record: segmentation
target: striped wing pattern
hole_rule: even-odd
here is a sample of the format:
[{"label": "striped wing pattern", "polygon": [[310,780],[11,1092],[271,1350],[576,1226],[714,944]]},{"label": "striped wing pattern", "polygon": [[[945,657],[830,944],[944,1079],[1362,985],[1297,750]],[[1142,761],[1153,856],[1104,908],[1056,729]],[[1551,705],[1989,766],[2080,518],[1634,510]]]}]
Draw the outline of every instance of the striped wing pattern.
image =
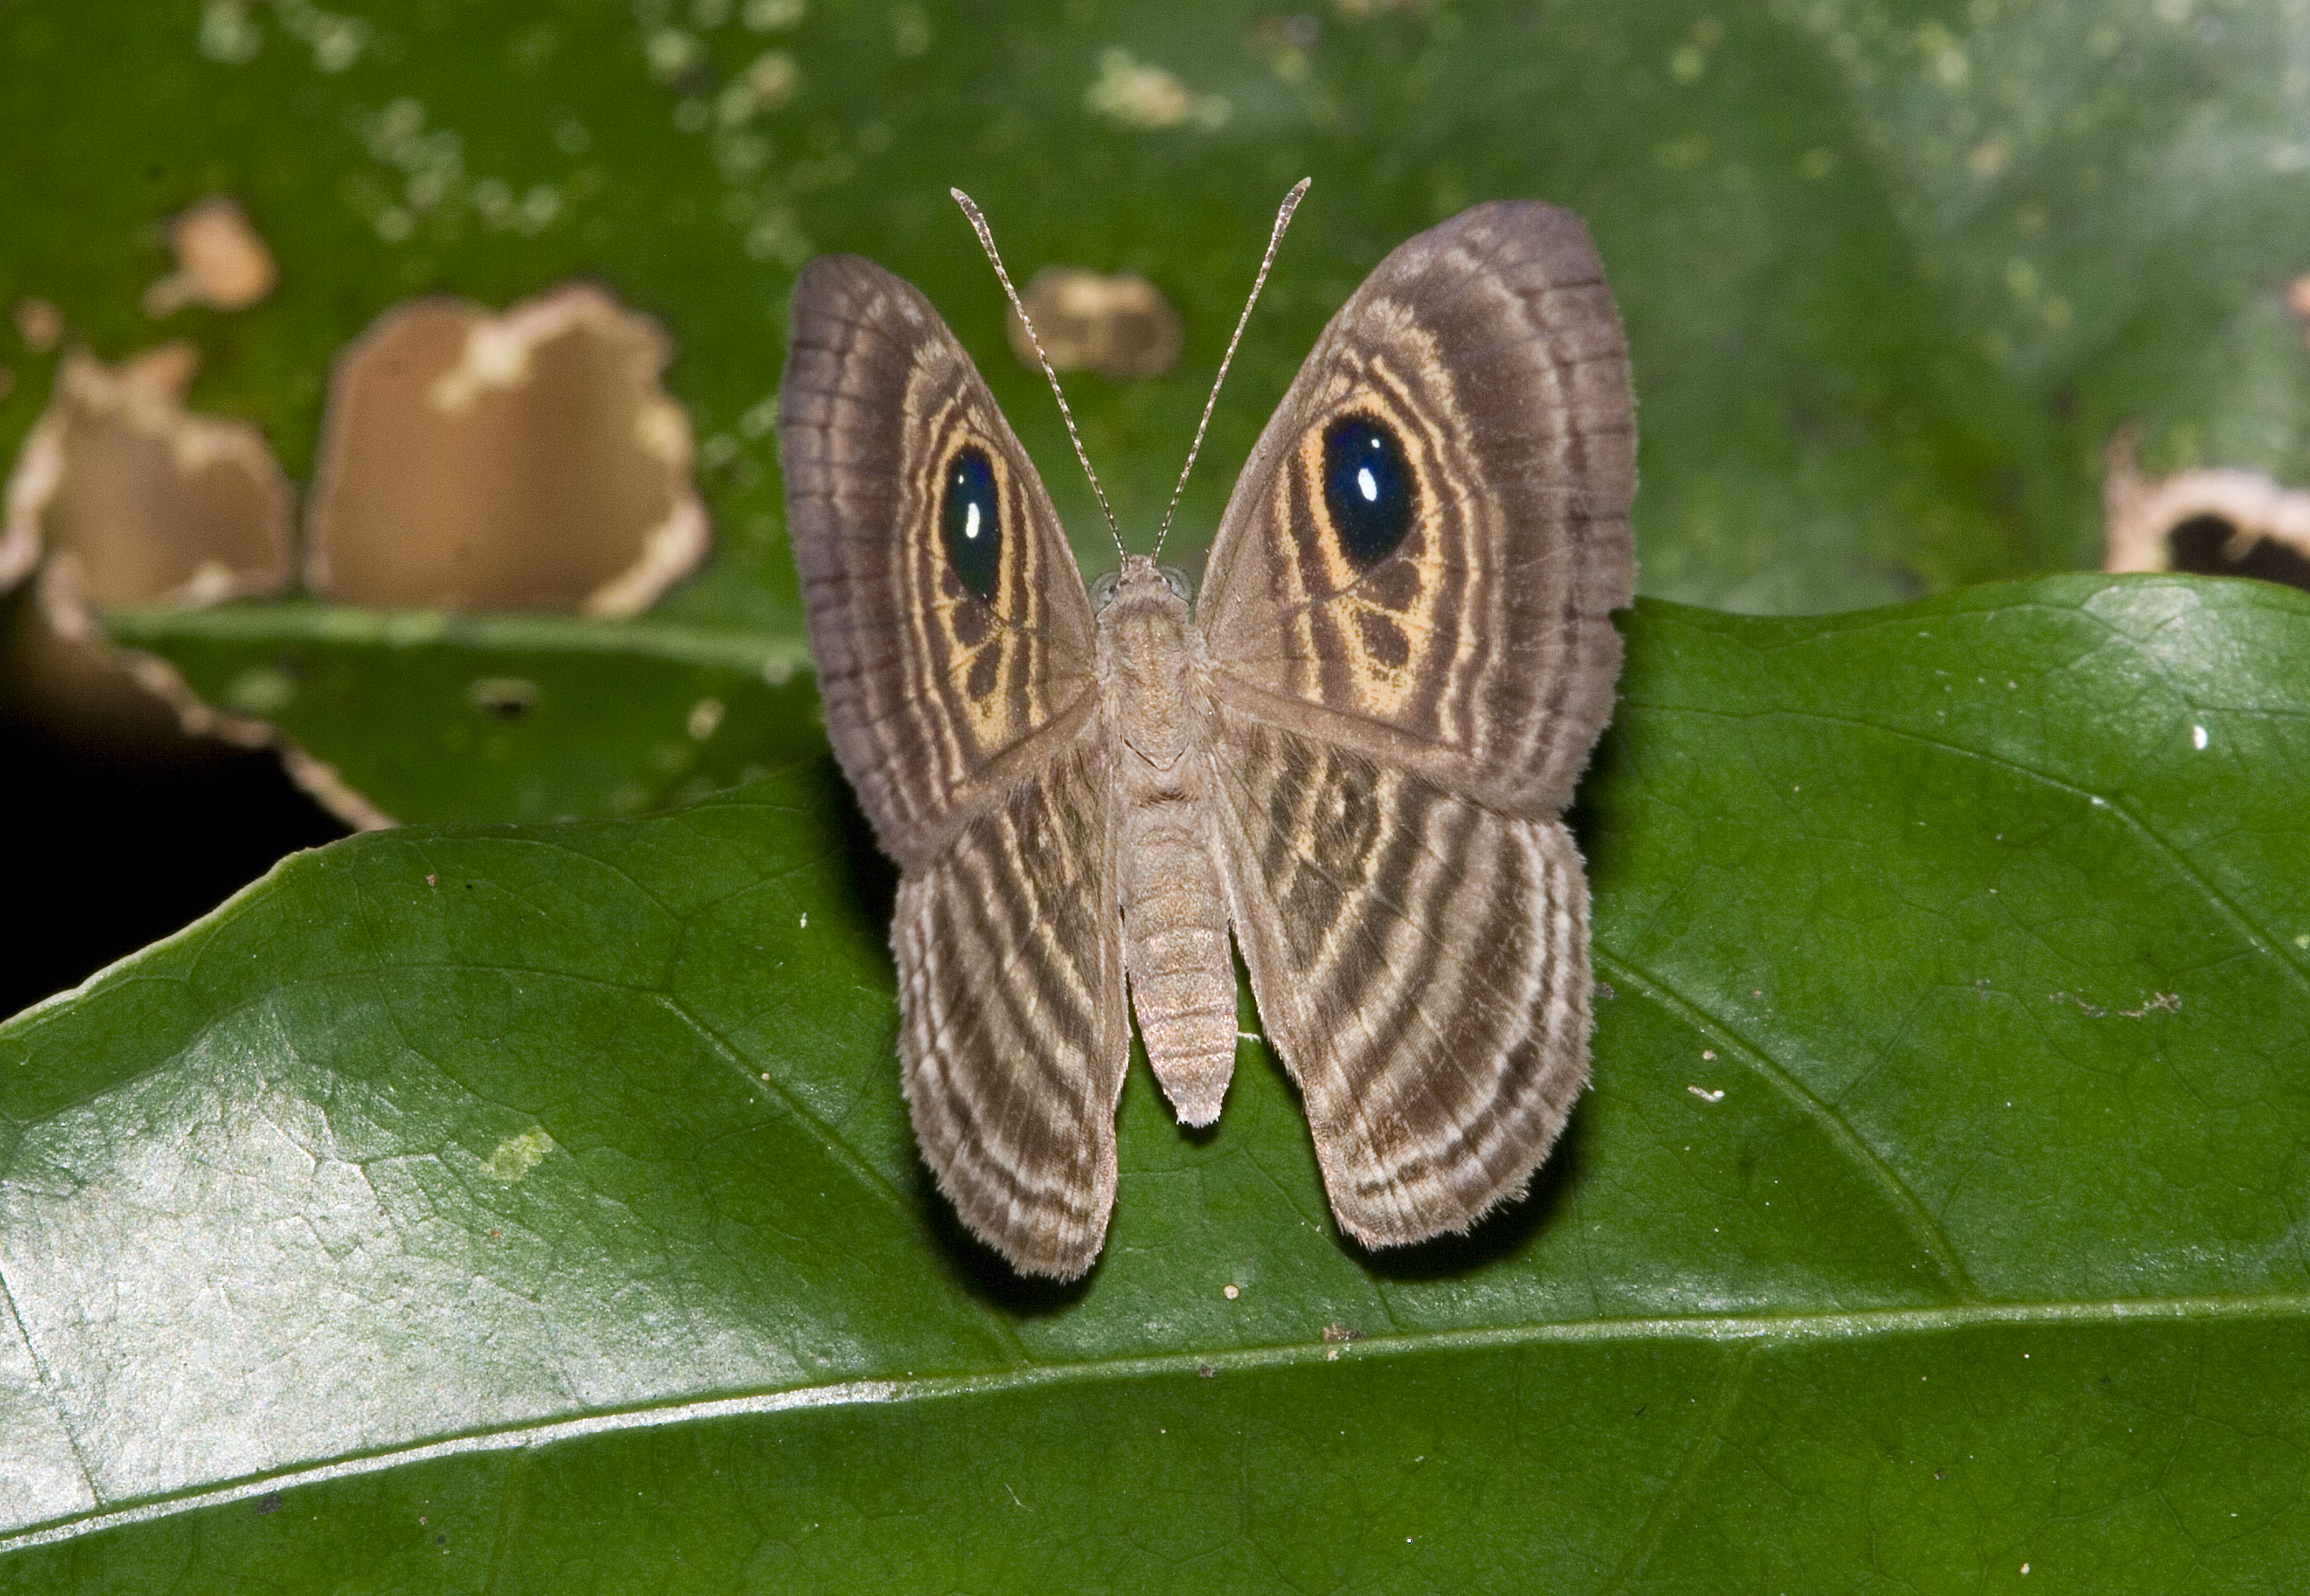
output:
[{"label": "striped wing pattern", "polygon": [[[1087,1271],[1101,1244],[1116,1179],[1113,1122],[1129,1046],[1114,857],[1115,823],[1093,679],[1094,627],[1087,594],[1043,485],[965,351],[916,289],[858,256],[825,256],[808,265],[797,283],[779,429],[789,518],[831,743],[884,848],[904,870],[892,935],[901,991],[900,1062],[917,1144],[965,1222],[1024,1270],[1071,1279]],[[942,538],[941,486],[960,451],[976,448],[990,462],[1002,542],[991,602],[963,588]]]},{"label": "striped wing pattern", "polygon": [[1046,768],[995,809],[972,818],[950,848],[902,880],[893,932],[902,998],[900,1047],[906,1090],[916,1138],[941,1185],[970,1227],[1026,1271],[1071,1279],[1088,1270],[1102,1245],[1117,1179],[1114,1120],[1128,1054],[1129,1036],[1116,914],[1110,796],[1081,750]]},{"label": "striped wing pattern", "polygon": [[1586,881],[1570,835],[1557,820],[1506,816],[1404,769],[1254,721],[1234,728],[1219,808],[1237,933],[1270,1041],[1301,1088],[1333,1210],[1342,1228],[1369,1246],[1398,1245],[1469,1227],[1490,1207],[1521,1194],[1585,1083],[1589,1022]]},{"label": "striped wing pattern", "polygon": [[[1233,496],[1212,551],[1202,607],[1221,735],[1214,759],[1223,864],[1236,932],[1271,1041],[1302,1089],[1332,1204],[1343,1229],[1371,1245],[1399,1245],[1470,1227],[1488,1208],[1523,1191],[1588,1078],[1587,886],[1561,811],[1610,713],[1621,647],[1607,613],[1631,600],[1635,430],[1625,344],[1599,260],[1578,219],[1545,204],[1481,205],[1406,243],[1380,265],[1330,324],[1264,433]],[[1402,445],[1414,509],[1403,543],[1377,564],[1359,565],[1324,507],[1323,438],[1332,421],[1369,417]]]},{"label": "striped wing pattern", "polygon": [[[887,853],[908,868],[935,851],[960,824],[1082,732],[1093,708],[1094,622],[1081,577],[1043,484],[968,356],[925,299],[903,280],[860,256],[826,256],[807,265],[796,286],[789,358],[781,387],[780,447],[790,523],[830,740]],[[940,535],[942,476],[960,450],[975,446],[991,460],[1005,538],[992,604],[963,590]]]},{"label": "striped wing pattern", "polygon": [[[1561,811],[1610,713],[1621,649],[1607,612],[1629,603],[1634,573],[1628,514],[1635,484],[1635,421],[1623,335],[1593,243],[1572,213],[1533,202],[1480,205],[1402,245],[1380,264],[1330,323],[1256,446],[1220,523],[1199,607],[1219,694],[1248,716],[1288,724],[1428,775],[1454,790],[1513,813]],[[1375,416],[1405,444],[1418,511],[1404,545],[1374,569],[1356,568],[1324,516],[1317,481],[1324,424],[1345,412]]]},{"label": "striped wing pattern", "polygon": [[[1587,1080],[1587,886],[1561,811],[1610,713],[1620,646],[1607,613],[1630,600],[1635,430],[1625,345],[1597,256],[1578,219],[1544,204],[1479,205],[1391,253],[1333,320],[1264,433],[1223,516],[1199,606],[1151,655],[1093,613],[1045,490],[965,352],[918,291],[868,261],[836,256],[811,263],[798,282],[779,426],[790,521],[833,747],[902,879],[894,928],[905,1089],[921,1151],[967,1225],[1024,1271],[1072,1279],[1097,1261],[1116,1189],[1114,1119],[1131,1040],[1124,946],[1168,947],[1180,903],[1224,904],[1271,1041],[1302,1090],[1332,1206],[1346,1233],[1379,1246],[1461,1230],[1526,1186]],[[1342,525],[1334,436],[1385,437],[1410,509],[1385,537]],[[1001,530],[999,559],[951,554],[940,496],[965,479]],[[1153,806],[1175,846],[1125,872],[1122,841]],[[1133,726],[1181,738],[1159,762]],[[1177,678],[1173,708],[1145,698]]]}]

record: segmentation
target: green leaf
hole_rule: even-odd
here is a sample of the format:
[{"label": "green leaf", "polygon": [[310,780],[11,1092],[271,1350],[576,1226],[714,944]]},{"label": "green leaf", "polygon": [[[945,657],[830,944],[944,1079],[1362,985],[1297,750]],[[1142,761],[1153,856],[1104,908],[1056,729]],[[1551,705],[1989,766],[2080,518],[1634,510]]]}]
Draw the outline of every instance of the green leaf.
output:
[{"label": "green leaf", "polygon": [[[1979,581],[2097,565],[2102,450],[2118,424],[2142,421],[2152,464],[2229,464],[2310,478],[2310,367],[2277,288],[2298,270],[2310,158],[2294,80],[2301,23],[2281,6],[1807,0],[1724,6],[1372,4],[1261,14],[1201,3],[1162,8],[699,4],[424,5],[362,16],[215,0],[190,5],[18,4],[2,10],[0,301],[45,295],[106,359],[179,334],[204,351],[195,404],[260,421],[293,478],[309,483],[329,361],[395,301],[444,291],[500,306],[576,274],[666,320],[682,351],[666,381],[697,424],[719,552],[654,619],[782,652],[801,634],[766,406],[777,383],[793,268],[821,248],[866,252],[923,286],[983,364],[1091,562],[1108,542],[1046,393],[1003,346],[1000,294],[945,194],[959,184],[983,204],[1014,267],[1061,263],[1144,273],[1185,314],[1188,352],[1171,377],[1130,386],[1076,378],[1072,403],[1133,547],[1147,547],[1282,190],[1316,178],[1238,359],[1172,546],[1187,554],[1208,534],[1256,430],[1327,316],[1386,249],[1469,202],[1523,195],[1568,204],[1590,221],[1626,313],[1642,406],[1641,579],[1648,594],[1751,611],[1835,611]],[[294,735],[402,820],[614,814],[776,757],[771,742],[671,776],[653,762],[690,705],[727,687],[676,675],[595,716],[599,750],[567,750],[540,721],[518,782],[482,756],[442,750],[468,681],[534,681],[551,706],[593,693],[519,646],[498,659],[478,637],[423,667],[417,707],[391,713],[409,653],[316,639],[306,609],[255,607],[227,640],[204,619],[116,622],[212,687],[310,681]],[[166,267],[158,220],[217,190],[241,197],[282,264],[280,291],[249,312],[145,317],[138,296]],[[1116,50],[1229,114],[1167,127],[1128,126],[1089,103]],[[49,359],[23,353],[0,405],[0,448],[12,449],[45,395]],[[791,63],[790,97],[739,117],[723,108],[767,54]],[[491,195],[545,204],[508,222]]]},{"label": "green leaf", "polygon": [[0,1589],[862,1589],[1481,1588],[1514,1568],[1520,1587],[1741,1591],[1950,1587],[2264,1589],[2304,1561],[2310,1285],[2300,1240],[2310,1203],[2310,836],[2298,800],[2310,750],[2310,598],[2253,583],[2068,577],[1818,621],[1742,619],[1649,603],[1631,620],[1624,701],[1576,816],[1596,885],[1597,1080],[1531,1199],[1459,1241],[1370,1256],[1337,1238],[1289,1087],[1253,1045],[1215,1132],[1181,1132],[1138,1071],[1122,1109],[1123,1183],[1105,1258],[1079,1288],[1024,1287],[958,1233],[913,1157],[897,1084],[881,914],[889,888],[823,764],[658,817],[563,828],[411,827],[300,856],[199,925],[0,1029],[0,1264],[11,1317],[0,1351]]},{"label": "green leaf", "polygon": [[116,641],[162,650],[204,704],[266,722],[306,747],[327,750],[339,776],[396,819],[545,820],[638,812],[722,789],[827,747],[801,633],[650,620],[616,626],[543,613],[468,617],[291,603],[195,610],[113,610],[105,621]]}]

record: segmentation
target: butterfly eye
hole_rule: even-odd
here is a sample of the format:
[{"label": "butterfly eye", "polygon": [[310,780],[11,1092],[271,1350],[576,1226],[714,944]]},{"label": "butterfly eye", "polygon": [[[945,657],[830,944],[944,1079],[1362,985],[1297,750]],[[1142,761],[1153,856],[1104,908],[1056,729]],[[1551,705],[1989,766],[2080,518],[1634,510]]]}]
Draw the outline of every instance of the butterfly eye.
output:
[{"label": "butterfly eye", "polygon": [[1412,520],[1412,481],[1404,453],[1394,432],[1369,416],[1346,415],[1332,422],[1324,434],[1323,488],[1329,519],[1349,559],[1359,568],[1368,569],[1394,551],[1407,536]]},{"label": "butterfly eye", "polygon": [[1093,578],[1088,586],[1094,612],[1102,611],[1112,597],[1120,578],[1120,572],[1108,570]]},{"label": "butterfly eye", "polygon": [[1167,566],[1159,568],[1159,571],[1171,594],[1183,602],[1189,601],[1192,596],[1192,584],[1185,572],[1176,568]]},{"label": "butterfly eye", "polygon": [[942,519],[944,538],[951,563],[964,587],[984,603],[993,603],[998,585],[1002,537],[993,469],[987,455],[975,447],[965,447],[954,455],[945,473]]}]

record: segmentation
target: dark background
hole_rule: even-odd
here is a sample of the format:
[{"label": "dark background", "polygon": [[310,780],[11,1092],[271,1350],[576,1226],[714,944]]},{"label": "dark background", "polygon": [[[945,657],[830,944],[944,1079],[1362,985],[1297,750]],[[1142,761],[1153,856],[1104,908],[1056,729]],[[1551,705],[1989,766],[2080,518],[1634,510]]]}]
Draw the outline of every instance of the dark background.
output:
[{"label": "dark background", "polygon": [[32,581],[0,601],[0,834],[14,840],[10,950],[0,965],[0,1017],[74,986],[104,966],[187,924],[265,872],[282,854],[346,836],[346,828],[293,785],[274,754],[172,733],[165,708],[95,726],[39,694],[30,676]]}]

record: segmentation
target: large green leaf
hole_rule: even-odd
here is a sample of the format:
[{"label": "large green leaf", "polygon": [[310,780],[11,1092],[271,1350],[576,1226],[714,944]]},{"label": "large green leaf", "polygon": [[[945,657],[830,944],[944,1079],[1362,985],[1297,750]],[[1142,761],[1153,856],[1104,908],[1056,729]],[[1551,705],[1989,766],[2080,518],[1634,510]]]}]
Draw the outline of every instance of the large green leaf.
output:
[{"label": "large green leaf", "polygon": [[[181,332],[204,351],[195,403],[259,420],[295,478],[309,481],[328,360],[393,301],[439,291],[501,305],[576,273],[666,319],[682,351],[667,379],[704,438],[719,554],[655,620],[735,633],[731,646],[791,653],[800,630],[769,421],[793,269],[812,249],[860,249],[922,284],[984,364],[1090,558],[1107,542],[1046,393],[1003,349],[996,287],[945,192],[959,183],[983,202],[1016,267],[1061,262],[1145,273],[1185,314],[1188,358],[1171,377],[1129,386],[1078,379],[1073,404],[1133,546],[1146,548],[1277,199],[1293,178],[1315,176],[1182,510],[1180,551],[1206,537],[1249,441],[1324,318],[1385,249],[1472,200],[1534,195],[1588,217],[1625,308],[1642,403],[1641,580],[1649,594],[1757,612],[1845,609],[1981,580],[2095,565],[2102,447],[2120,422],[2146,422],[2152,462],[2224,464],[2309,476],[2310,363],[2280,300],[2310,194],[2301,19],[2249,0],[1746,1],[1733,5],[1352,5],[1294,14],[1198,1],[1159,8],[653,0],[397,6],[353,16],[310,5],[12,3],[0,6],[0,301],[42,294],[108,359]],[[307,610],[290,603],[230,629],[143,617],[133,633],[221,696],[246,683],[334,681],[283,717],[322,760],[371,774],[370,799],[403,820],[613,814],[777,758],[778,738],[741,748],[742,722],[697,768],[668,774],[657,759],[700,684],[662,672],[655,638],[633,640],[636,689],[575,744],[543,717],[523,734],[519,800],[497,765],[441,747],[457,673],[534,682],[550,706],[590,698],[588,665],[482,644],[429,657],[412,709],[390,714],[410,655],[352,641],[316,646]],[[240,195],[282,261],[280,292],[250,312],[149,320],[137,296],[165,268],[158,218],[216,189]],[[1127,126],[1088,103],[1115,50],[1229,108],[1219,126]],[[768,51],[789,58],[791,99],[726,125],[724,100]],[[48,362],[22,356],[0,410],[0,448],[10,448],[41,402]]]},{"label": "large green leaf", "polygon": [[876,898],[888,891],[823,764],[659,817],[557,828],[410,828],[300,856],[200,925],[0,1029],[0,1262],[10,1312],[0,1411],[1,1589],[2275,1589],[2304,1563],[2310,1291],[2301,1240],[2310,1200],[2310,832],[2298,801],[2310,750],[2310,599],[2253,583],[2068,577],[1823,620],[1743,620],[1653,603],[1631,620],[1626,697],[1576,816],[1597,888],[1597,1082],[1533,1197],[1463,1241],[1369,1256],[1337,1238],[1289,1089],[1255,1045],[1214,1133],[1181,1133],[1142,1075],[1125,1091],[1121,1197],[1101,1266],[1076,1289],[1026,1288],[958,1233],[911,1154],[890,1053],[895,1019]]}]

